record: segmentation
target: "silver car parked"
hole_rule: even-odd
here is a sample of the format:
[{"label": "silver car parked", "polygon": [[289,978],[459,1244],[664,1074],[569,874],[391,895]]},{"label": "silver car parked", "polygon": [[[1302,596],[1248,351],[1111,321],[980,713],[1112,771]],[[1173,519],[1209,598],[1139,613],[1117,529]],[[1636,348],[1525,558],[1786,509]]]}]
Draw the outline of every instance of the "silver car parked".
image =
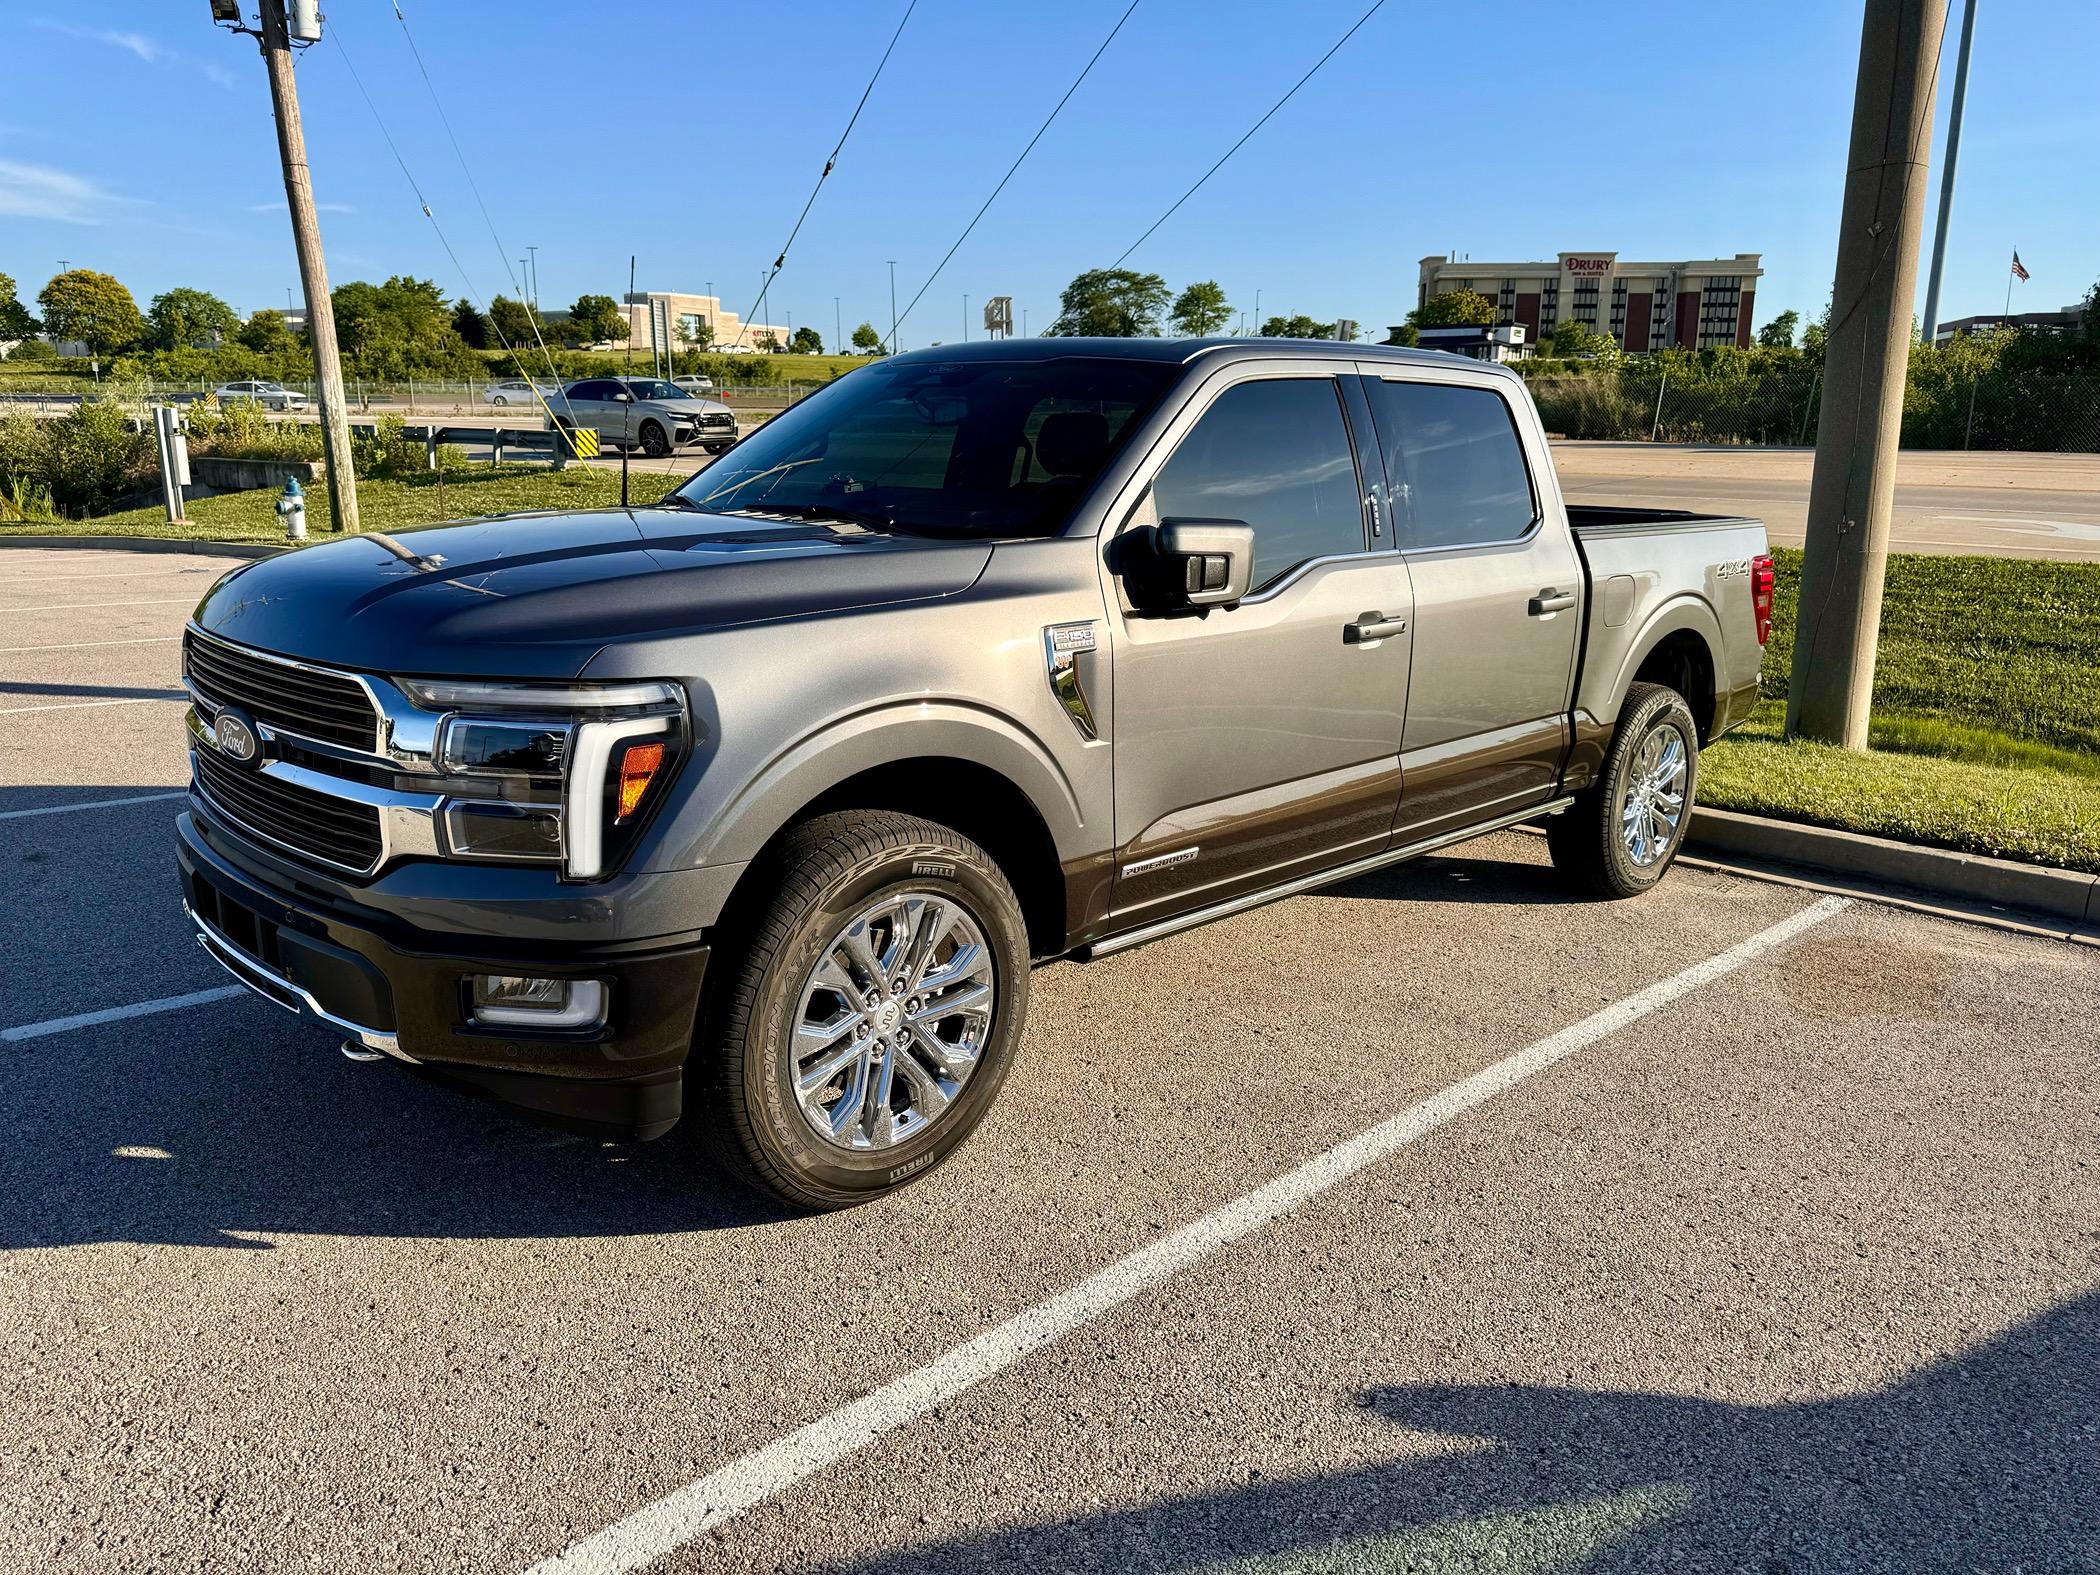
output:
[{"label": "silver car parked", "polygon": [[282,412],[304,409],[308,403],[307,396],[278,382],[261,380],[243,380],[222,384],[213,391],[213,397],[223,406],[251,399],[270,410]]},{"label": "silver car parked", "polygon": [[650,378],[596,378],[572,383],[550,400],[555,425],[594,428],[606,447],[636,447],[651,457],[667,455],[677,448],[700,445],[712,454],[721,453],[738,439],[734,414],[721,402],[697,397],[665,380]]}]

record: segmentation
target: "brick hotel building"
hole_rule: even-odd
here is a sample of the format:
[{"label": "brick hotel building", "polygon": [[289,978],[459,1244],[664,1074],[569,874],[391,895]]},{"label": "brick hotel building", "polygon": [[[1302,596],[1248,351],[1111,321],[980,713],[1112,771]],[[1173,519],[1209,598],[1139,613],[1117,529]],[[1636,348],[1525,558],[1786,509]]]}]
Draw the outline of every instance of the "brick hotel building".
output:
[{"label": "brick hotel building", "polygon": [[1760,254],[1740,253],[1730,259],[1657,263],[1621,261],[1616,253],[1562,252],[1555,261],[1520,263],[1475,262],[1436,255],[1421,259],[1418,304],[1426,303],[1429,295],[1469,288],[1498,303],[1498,326],[1524,325],[1529,340],[1550,335],[1557,324],[1570,320],[1610,337],[1628,351],[1750,345],[1756,281],[1761,277]]}]

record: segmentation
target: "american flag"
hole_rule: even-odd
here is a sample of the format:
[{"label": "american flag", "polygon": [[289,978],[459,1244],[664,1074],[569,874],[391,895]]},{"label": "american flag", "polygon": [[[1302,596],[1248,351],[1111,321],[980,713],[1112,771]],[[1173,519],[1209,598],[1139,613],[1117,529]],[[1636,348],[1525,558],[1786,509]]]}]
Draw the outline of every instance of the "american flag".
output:
[{"label": "american flag", "polygon": [[2029,272],[2022,263],[2016,250],[2012,254],[2011,273],[2014,278],[2024,282],[2030,279]]}]

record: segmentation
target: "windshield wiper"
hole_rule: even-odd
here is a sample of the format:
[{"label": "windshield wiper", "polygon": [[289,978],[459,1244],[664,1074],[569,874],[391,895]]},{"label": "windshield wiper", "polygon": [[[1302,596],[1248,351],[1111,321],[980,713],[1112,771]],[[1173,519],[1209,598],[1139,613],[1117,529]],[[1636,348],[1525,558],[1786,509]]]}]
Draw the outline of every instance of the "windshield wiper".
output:
[{"label": "windshield wiper", "polygon": [[828,521],[862,525],[885,530],[902,530],[896,521],[894,506],[887,505],[871,509],[858,509],[843,505],[757,502],[719,511],[728,514],[760,516],[782,516],[815,522]]}]

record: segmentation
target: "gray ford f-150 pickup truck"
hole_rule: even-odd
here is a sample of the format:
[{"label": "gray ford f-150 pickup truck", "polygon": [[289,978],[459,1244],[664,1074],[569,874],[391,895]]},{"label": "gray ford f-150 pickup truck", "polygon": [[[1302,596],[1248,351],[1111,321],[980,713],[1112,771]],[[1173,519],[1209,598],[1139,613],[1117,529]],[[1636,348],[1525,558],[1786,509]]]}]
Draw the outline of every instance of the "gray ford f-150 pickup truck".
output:
[{"label": "gray ford f-150 pickup truck", "polygon": [[652,1138],[686,1115],[746,1179],[804,1207],[853,1203],[923,1174],[974,1129],[1014,1060],[1034,962],[1092,958],[1494,829],[1544,817],[1553,860],[1581,893],[1632,896],[1660,878],[1685,833],[1701,748],[1753,705],[1773,586],[1763,528],[1752,520],[1564,506],[1537,413],[1515,375],[1444,355],[1297,342],[1068,339],[943,347],[868,365],[787,411],[651,508],[523,515],[340,540],[239,567],[206,593],[184,638],[194,779],[176,850],[199,941],[240,981],[344,1035],[348,1053],[411,1063],[547,1116],[610,1133]]}]

